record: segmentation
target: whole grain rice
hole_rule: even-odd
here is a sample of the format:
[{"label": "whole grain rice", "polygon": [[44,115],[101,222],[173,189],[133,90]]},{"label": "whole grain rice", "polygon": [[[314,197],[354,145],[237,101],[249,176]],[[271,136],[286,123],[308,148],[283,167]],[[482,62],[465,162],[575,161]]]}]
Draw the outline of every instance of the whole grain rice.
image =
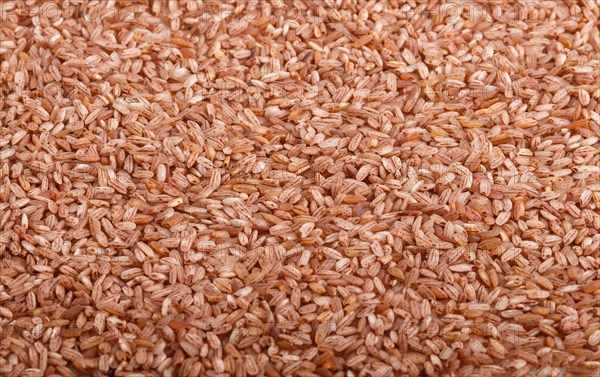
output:
[{"label": "whole grain rice", "polygon": [[515,376],[600,376],[600,2],[596,0],[525,1],[407,0],[52,0],[0,0],[0,376],[330,376]]}]

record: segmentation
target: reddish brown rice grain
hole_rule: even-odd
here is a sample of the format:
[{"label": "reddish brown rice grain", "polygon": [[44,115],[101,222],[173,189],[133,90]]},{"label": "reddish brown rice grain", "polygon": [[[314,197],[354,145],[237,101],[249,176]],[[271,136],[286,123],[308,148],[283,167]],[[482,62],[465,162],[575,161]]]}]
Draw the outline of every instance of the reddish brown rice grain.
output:
[{"label": "reddish brown rice grain", "polygon": [[150,0],[64,1],[0,0],[0,376],[375,376],[593,376],[600,368],[600,5],[597,0],[524,2],[376,0]]}]

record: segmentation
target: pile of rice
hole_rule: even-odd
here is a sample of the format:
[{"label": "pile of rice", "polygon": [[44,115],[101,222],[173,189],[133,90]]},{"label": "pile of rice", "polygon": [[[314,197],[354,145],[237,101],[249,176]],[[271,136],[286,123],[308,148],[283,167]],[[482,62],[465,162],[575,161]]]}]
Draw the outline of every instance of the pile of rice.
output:
[{"label": "pile of rice", "polygon": [[0,376],[213,376],[391,377],[396,376],[600,376],[600,0],[525,1],[321,0],[53,0],[0,0]]}]

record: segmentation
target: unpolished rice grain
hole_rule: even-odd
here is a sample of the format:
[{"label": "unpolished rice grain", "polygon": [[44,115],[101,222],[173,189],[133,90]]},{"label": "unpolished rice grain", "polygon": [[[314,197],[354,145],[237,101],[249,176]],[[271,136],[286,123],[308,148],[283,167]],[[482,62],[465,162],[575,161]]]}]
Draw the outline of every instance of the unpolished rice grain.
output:
[{"label": "unpolished rice grain", "polygon": [[47,1],[1,0],[0,5],[0,376],[390,376],[591,376],[600,371],[600,5],[597,0],[525,2],[424,1],[192,0]]}]

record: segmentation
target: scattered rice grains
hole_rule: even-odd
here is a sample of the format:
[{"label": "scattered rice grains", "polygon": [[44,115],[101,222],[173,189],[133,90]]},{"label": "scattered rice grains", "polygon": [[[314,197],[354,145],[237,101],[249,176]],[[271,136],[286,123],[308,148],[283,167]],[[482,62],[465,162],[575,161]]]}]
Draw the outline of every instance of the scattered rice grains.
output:
[{"label": "scattered rice grains", "polygon": [[293,0],[68,1],[0,0],[0,377],[73,376],[357,376],[372,377],[413,376],[600,376],[600,4],[599,0],[455,2],[400,0]]}]

